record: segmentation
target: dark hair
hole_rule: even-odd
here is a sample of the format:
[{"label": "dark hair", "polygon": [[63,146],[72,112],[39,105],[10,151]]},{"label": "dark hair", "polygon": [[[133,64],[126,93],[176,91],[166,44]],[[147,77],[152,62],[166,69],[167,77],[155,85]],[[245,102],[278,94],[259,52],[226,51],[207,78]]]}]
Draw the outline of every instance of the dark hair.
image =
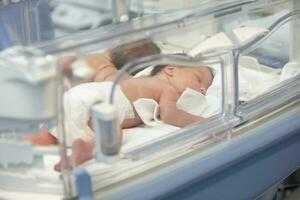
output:
[{"label": "dark hair", "polygon": [[[154,76],[163,70],[167,65],[156,65],[158,66],[154,66],[150,73],[150,76]],[[202,66],[202,67],[206,67],[209,71],[211,73],[212,77],[214,77],[214,73],[211,67],[206,66]]]},{"label": "dark hair", "polygon": [[156,67],[155,65],[151,71],[150,76],[153,76],[157,74],[163,70],[167,65],[157,65]]},{"label": "dark hair", "polygon": [[[156,66],[152,69],[152,70],[150,74],[150,76],[153,76],[157,74],[163,70],[167,65],[158,65]],[[183,53],[176,53],[171,55],[176,55],[187,56],[187,54]]]},{"label": "dark hair", "polygon": [[[134,42],[132,43],[119,46],[113,49],[110,53],[111,58],[113,63],[117,69],[121,69],[122,65],[123,66],[130,61],[134,59],[151,55],[158,54],[161,52],[160,49],[154,42],[146,40],[139,40],[141,41]],[[137,70],[132,73],[134,74],[141,70]]]}]

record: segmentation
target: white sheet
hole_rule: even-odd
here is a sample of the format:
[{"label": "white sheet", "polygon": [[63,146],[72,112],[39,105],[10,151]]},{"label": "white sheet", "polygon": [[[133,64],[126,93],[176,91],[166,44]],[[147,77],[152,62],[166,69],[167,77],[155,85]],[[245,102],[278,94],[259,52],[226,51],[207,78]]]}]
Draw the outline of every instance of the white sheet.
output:
[{"label": "white sheet", "polygon": [[[87,124],[90,114],[90,110],[93,105],[99,102],[108,102],[110,94],[111,88],[113,84],[112,82],[95,82],[82,84],[72,88],[64,94],[64,100],[65,125],[66,135],[66,142],[68,146],[71,146],[74,140],[78,138],[87,139],[93,137],[93,133]],[[115,100],[114,105],[118,111],[118,118],[121,123],[124,118],[130,118],[134,117],[134,112],[131,104],[119,86],[117,86],[115,92]],[[57,132],[55,128],[50,131],[57,138]]]},{"label": "white sheet", "polygon": [[[75,139],[79,138],[83,138],[83,139],[91,137],[93,134],[87,124],[87,114],[94,101],[100,98],[94,98],[98,93],[94,89],[95,84],[85,84],[84,87],[79,87],[73,95],[68,95],[66,112],[68,117],[65,118],[66,122],[67,145],[70,146]],[[171,132],[178,129],[178,127],[173,126],[165,124],[159,119],[158,107],[158,103],[152,99],[140,99],[133,103],[136,110],[139,115],[144,122],[145,126],[139,127],[123,131],[131,134],[126,134],[132,139],[135,132],[146,132],[141,130],[146,128],[150,132],[154,132],[154,136],[150,136],[149,137],[150,133],[144,134],[144,138],[151,137],[149,138],[156,137],[163,133]],[[205,110],[207,105],[205,96],[198,92],[194,90],[188,88],[179,98],[177,104],[178,107],[191,113],[197,115],[202,116],[202,114]],[[120,100],[118,105],[119,109],[123,111],[123,115],[126,110],[132,110],[131,107],[127,106],[127,103],[120,104]],[[88,93],[81,90],[88,90],[92,95],[83,95]],[[125,140],[129,141],[125,136]],[[152,127],[159,127],[157,128],[150,128]],[[107,90],[111,90],[109,88]]]},{"label": "white sheet", "polygon": [[[259,64],[255,58],[249,57],[241,57],[240,62],[241,63],[240,68],[240,100],[244,100],[246,101],[269,89],[270,87],[279,82],[280,76],[279,71]],[[218,64],[212,67],[214,67],[216,73],[212,84],[209,88],[205,96],[198,92],[187,89],[178,100],[177,105],[188,112],[207,118],[221,112],[222,90],[220,65]],[[146,142],[156,139],[167,134],[172,134],[170,132],[180,129],[170,125],[163,124],[161,121],[157,120],[157,112],[156,108],[157,104],[156,102],[145,102],[149,100],[142,100],[141,104],[137,110],[142,109],[145,113],[145,125],[140,127],[128,129],[124,131],[124,137],[125,143],[123,148],[125,151],[136,145],[141,145]],[[145,74],[142,71],[139,75],[145,75],[150,72],[149,69],[145,69]],[[152,104],[150,106],[144,104]],[[144,106],[147,108],[139,108]]]},{"label": "white sheet", "polygon": [[[141,107],[136,110],[145,111],[144,118],[145,125],[129,129],[124,130],[124,137],[121,153],[125,153],[131,150],[139,147],[163,137],[170,135],[179,128],[171,125],[163,124],[157,117],[157,102],[141,102],[137,105]],[[280,77],[276,70],[269,71],[258,63],[255,59],[247,57],[242,57],[240,61],[241,62],[240,71],[240,100],[248,100],[254,97],[258,94],[266,90],[279,81]],[[215,74],[212,86],[208,89],[206,97],[189,90],[180,97],[178,101],[178,106],[186,111],[206,117],[211,116],[221,111],[221,100],[222,96],[221,85],[221,80],[220,65],[212,66],[215,70]],[[46,168],[40,170],[35,168],[32,173],[38,181],[46,180],[50,183],[58,184],[59,180],[59,174],[53,171],[53,166],[59,160],[58,156],[45,156],[44,159]],[[224,35],[218,35],[222,37],[211,38],[205,41],[202,46],[196,45],[197,49],[192,50],[192,55],[196,55],[200,52],[212,51],[215,48],[220,48],[223,46],[210,46],[208,41],[213,41],[216,45],[216,41],[220,42],[220,38],[224,40]],[[103,174],[110,170],[113,173],[118,173],[118,171],[103,163],[95,165],[90,165],[95,161],[89,161],[82,165],[88,165],[90,171],[96,171],[99,175],[99,170],[103,170]],[[293,76],[296,73],[288,68],[294,69],[295,64],[289,64],[281,78],[283,80],[287,77]],[[249,41],[249,35],[245,34],[237,39],[243,41]],[[226,39],[224,43],[228,49],[233,47],[232,43]],[[246,33],[248,32],[241,28],[240,32]],[[256,32],[251,32],[252,37]],[[78,74],[83,74],[79,70]],[[108,177],[111,174],[107,174]]]},{"label": "white sheet", "polygon": [[[241,57],[240,62],[240,69],[239,76],[240,86],[239,90],[240,94],[240,100],[244,100],[246,101],[269,89],[270,87],[279,82],[280,76],[279,71],[259,64],[255,58],[249,57]],[[142,109],[145,113],[145,126],[131,129],[125,130],[124,139],[125,140],[124,149],[125,150],[136,145],[141,145],[145,142],[156,139],[163,135],[172,134],[168,132],[176,130],[179,128],[172,126],[163,124],[157,120],[157,103],[153,102],[147,102],[144,100],[140,104],[136,106],[137,110]],[[183,109],[194,114],[196,114],[206,118],[221,112],[222,89],[220,64],[211,66],[214,70],[214,79],[212,84],[203,98],[197,99],[197,95],[193,96],[196,100],[191,102],[188,96],[192,91],[185,91],[179,99],[177,105]],[[220,48],[231,49],[235,47],[233,43],[224,33],[220,33],[205,39],[201,38],[200,43],[192,48],[189,52],[190,56],[195,56],[201,53],[209,52]],[[233,30],[240,44],[244,44],[258,35],[268,33],[267,29],[256,27],[241,27]],[[136,76],[149,75],[153,67],[149,67],[137,74]],[[153,105],[143,105],[148,108],[141,108],[143,103]],[[195,112],[193,110],[201,109]]]},{"label": "white sheet", "polygon": [[[142,145],[147,142],[158,139],[160,137],[168,134],[172,134],[172,132],[180,128],[165,124],[163,124],[157,117],[157,103],[152,100],[142,100],[138,102],[137,101],[135,106],[138,112],[140,112],[145,124],[139,127],[124,130],[124,144],[122,148],[124,152],[134,147]],[[275,69],[271,74],[272,69],[261,66],[254,58],[246,57],[242,57],[240,61],[240,100],[248,100],[254,97],[258,94],[266,90],[271,86],[279,81],[279,76]],[[206,96],[198,95],[199,100],[191,101],[191,92],[197,99],[197,94],[194,92],[188,91],[179,98],[178,106],[189,112],[205,117],[209,117],[220,112],[221,110],[221,102],[222,94],[220,65],[211,66],[215,69],[215,74],[213,82],[211,86],[208,90]],[[199,47],[204,53],[206,48],[210,51],[214,49],[215,45],[210,46],[210,41],[214,45],[220,38],[224,38],[226,35],[222,34],[217,37],[212,37],[204,41],[206,47],[207,48]],[[251,29],[251,36],[266,31],[262,29]],[[232,48],[233,46],[229,39],[226,39],[226,48]],[[151,68],[149,68],[138,74],[138,76],[148,74]],[[248,37],[241,37],[241,42],[250,38]],[[241,32],[245,32],[244,28],[239,31],[235,31],[236,33]],[[197,55],[197,51],[193,50],[193,55]],[[192,112],[198,109],[197,114]],[[221,48],[219,45],[217,48]],[[254,31],[258,31],[258,33]]]},{"label": "white sheet", "polygon": [[210,37],[193,47],[187,54],[193,57],[197,56],[198,54],[207,53],[214,51],[218,49],[225,49],[230,50],[234,48],[234,46],[233,42],[229,39],[225,33],[221,32],[217,34]]}]

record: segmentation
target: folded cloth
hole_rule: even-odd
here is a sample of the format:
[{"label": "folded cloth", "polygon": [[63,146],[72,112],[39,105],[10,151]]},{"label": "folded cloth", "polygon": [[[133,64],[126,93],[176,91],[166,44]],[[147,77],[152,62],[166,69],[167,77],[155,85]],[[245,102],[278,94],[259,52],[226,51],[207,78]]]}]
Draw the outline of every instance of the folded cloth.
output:
[{"label": "folded cloth", "polygon": [[141,98],[133,102],[134,107],[137,113],[143,122],[145,124],[149,126],[156,126],[162,123],[162,122],[159,118],[159,106],[157,102],[155,100],[151,99],[143,98]]},{"label": "folded cloth", "polygon": [[245,56],[241,56],[239,62],[239,100],[242,101],[247,101],[259,95],[268,90],[279,82],[280,76],[278,73],[278,70],[262,65],[256,60],[256,58]]},{"label": "folded cloth", "polygon": [[[85,139],[92,138],[93,134],[92,130],[88,127],[87,123],[90,115],[90,108],[95,104],[101,102],[108,102],[113,82],[95,82],[89,83],[81,84],[71,89],[65,93],[64,98],[65,127],[66,133],[66,142],[68,146],[71,145],[74,139],[81,138]],[[114,100],[115,98],[114,104],[119,112],[118,113],[118,119],[120,123],[126,118],[134,118],[134,113],[133,108],[130,102],[124,94],[119,86],[117,86],[114,95],[115,93]],[[52,134],[57,137],[57,130],[51,130]]]},{"label": "folded cloth", "polygon": [[245,44],[249,42],[255,38],[259,36],[265,35],[269,33],[269,30],[264,28],[258,27],[239,27],[234,29],[233,28],[233,32],[236,38],[240,45],[241,45]]},{"label": "folded cloth", "polygon": [[[241,56],[239,60],[239,101],[247,101],[261,94],[277,83],[279,82],[279,78],[278,71],[269,67],[261,65],[255,58],[246,56]],[[206,94],[206,98],[208,103],[207,107],[203,114],[203,117],[211,116],[214,112],[215,114],[221,111],[222,87],[222,77],[221,68],[219,64],[218,64],[212,66],[215,70],[214,80],[213,80],[212,84],[208,89]]]},{"label": "folded cloth", "polygon": [[[191,114],[201,116],[204,112],[207,106],[206,97],[202,94],[201,93],[189,88],[187,88],[181,95],[177,101],[176,106],[177,104],[177,108],[181,109]],[[149,126],[155,126],[160,125],[163,123],[162,122],[159,118],[159,103],[152,99],[141,98],[133,102],[134,107],[144,124],[148,125]]]},{"label": "folded cloth", "polygon": [[190,88],[187,88],[181,95],[177,101],[176,106],[177,104],[177,108],[181,109],[191,114],[201,116],[207,105],[206,96],[201,93],[197,91]]},{"label": "folded cloth", "polygon": [[295,62],[290,62],[288,63],[283,67],[281,72],[280,81],[282,81],[293,77],[299,74],[300,74],[300,67],[299,63]]},{"label": "folded cloth", "polygon": [[234,44],[233,43],[227,36],[224,32],[220,32],[208,38],[202,42],[193,47],[188,53],[188,55],[194,57],[202,53],[209,53],[219,49],[224,49],[231,50],[234,48]]}]

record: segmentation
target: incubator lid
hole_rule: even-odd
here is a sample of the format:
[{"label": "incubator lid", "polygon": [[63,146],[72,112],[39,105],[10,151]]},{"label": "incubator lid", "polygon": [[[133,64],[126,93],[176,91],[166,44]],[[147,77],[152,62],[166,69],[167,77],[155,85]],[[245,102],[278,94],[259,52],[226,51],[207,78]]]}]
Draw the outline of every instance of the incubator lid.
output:
[{"label": "incubator lid", "polygon": [[[163,29],[170,29],[169,25],[175,25],[177,22],[179,27],[183,22],[183,24],[191,18],[199,18],[210,15],[219,16],[218,13],[222,14],[227,9],[231,9],[236,7],[240,7],[259,1],[257,0],[227,0],[223,1],[217,0],[207,0],[205,1],[201,1],[197,5],[175,9],[168,11],[168,10],[157,12],[144,12],[142,17],[138,17],[126,22],[111,24],[94,29],[69,35],[63,36],[47,42],[36,44],[36,48],[40,49],[47,54],[59,54],[63,52],[66,53],[94,52],[102,49],[104,52],[106,48],[110,48],[121,45],[128,42],[148,38],[155,35],[155,33],[163,31]],[[160,1],[156,1],[156,5],[158,5]]]},{"label": "incubator lid", "polygon": [[177,11],[187,9],[204,8],[216,7],[217,6],[227,4],[232,4],[249,2],[258,1],[256,0],[200,0],[202,1],[196,0],[177,0],[175,4],[173,0],[146,0],[142,1],[142,3],[138,0],[134,0],[130,1],[130,6],[131,10],[136,11],[138,11],[140,6],[142,6],[142,8],[145,14],[161,13],[166,12]]},{"label": "incubator lid", "polygon": [[45,55],[40,50],[30,47],[14,46],[14,47],[6,49],[0,53],[0,81],[16,80],[21,81],[25,81],[34,84],[43,81],[47,80],[56,76],[56,68],[54,64],[55,60],[53,56]]}]

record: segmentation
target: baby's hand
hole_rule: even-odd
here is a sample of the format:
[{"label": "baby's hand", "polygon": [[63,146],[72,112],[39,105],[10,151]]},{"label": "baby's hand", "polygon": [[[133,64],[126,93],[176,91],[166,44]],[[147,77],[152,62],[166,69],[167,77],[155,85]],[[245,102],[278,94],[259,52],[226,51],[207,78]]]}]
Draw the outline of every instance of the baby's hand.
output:
[{"label": "baby's hand", "polygon": [[27,135],[23,136],[23,139],[29,141],[30,141],[34,144],[44,146],[58,144],[58,142],[57,138],[54,137],[51,133],[47,131],[45,127],[41,127],[40,129],[40,133],[37,135]]}]

